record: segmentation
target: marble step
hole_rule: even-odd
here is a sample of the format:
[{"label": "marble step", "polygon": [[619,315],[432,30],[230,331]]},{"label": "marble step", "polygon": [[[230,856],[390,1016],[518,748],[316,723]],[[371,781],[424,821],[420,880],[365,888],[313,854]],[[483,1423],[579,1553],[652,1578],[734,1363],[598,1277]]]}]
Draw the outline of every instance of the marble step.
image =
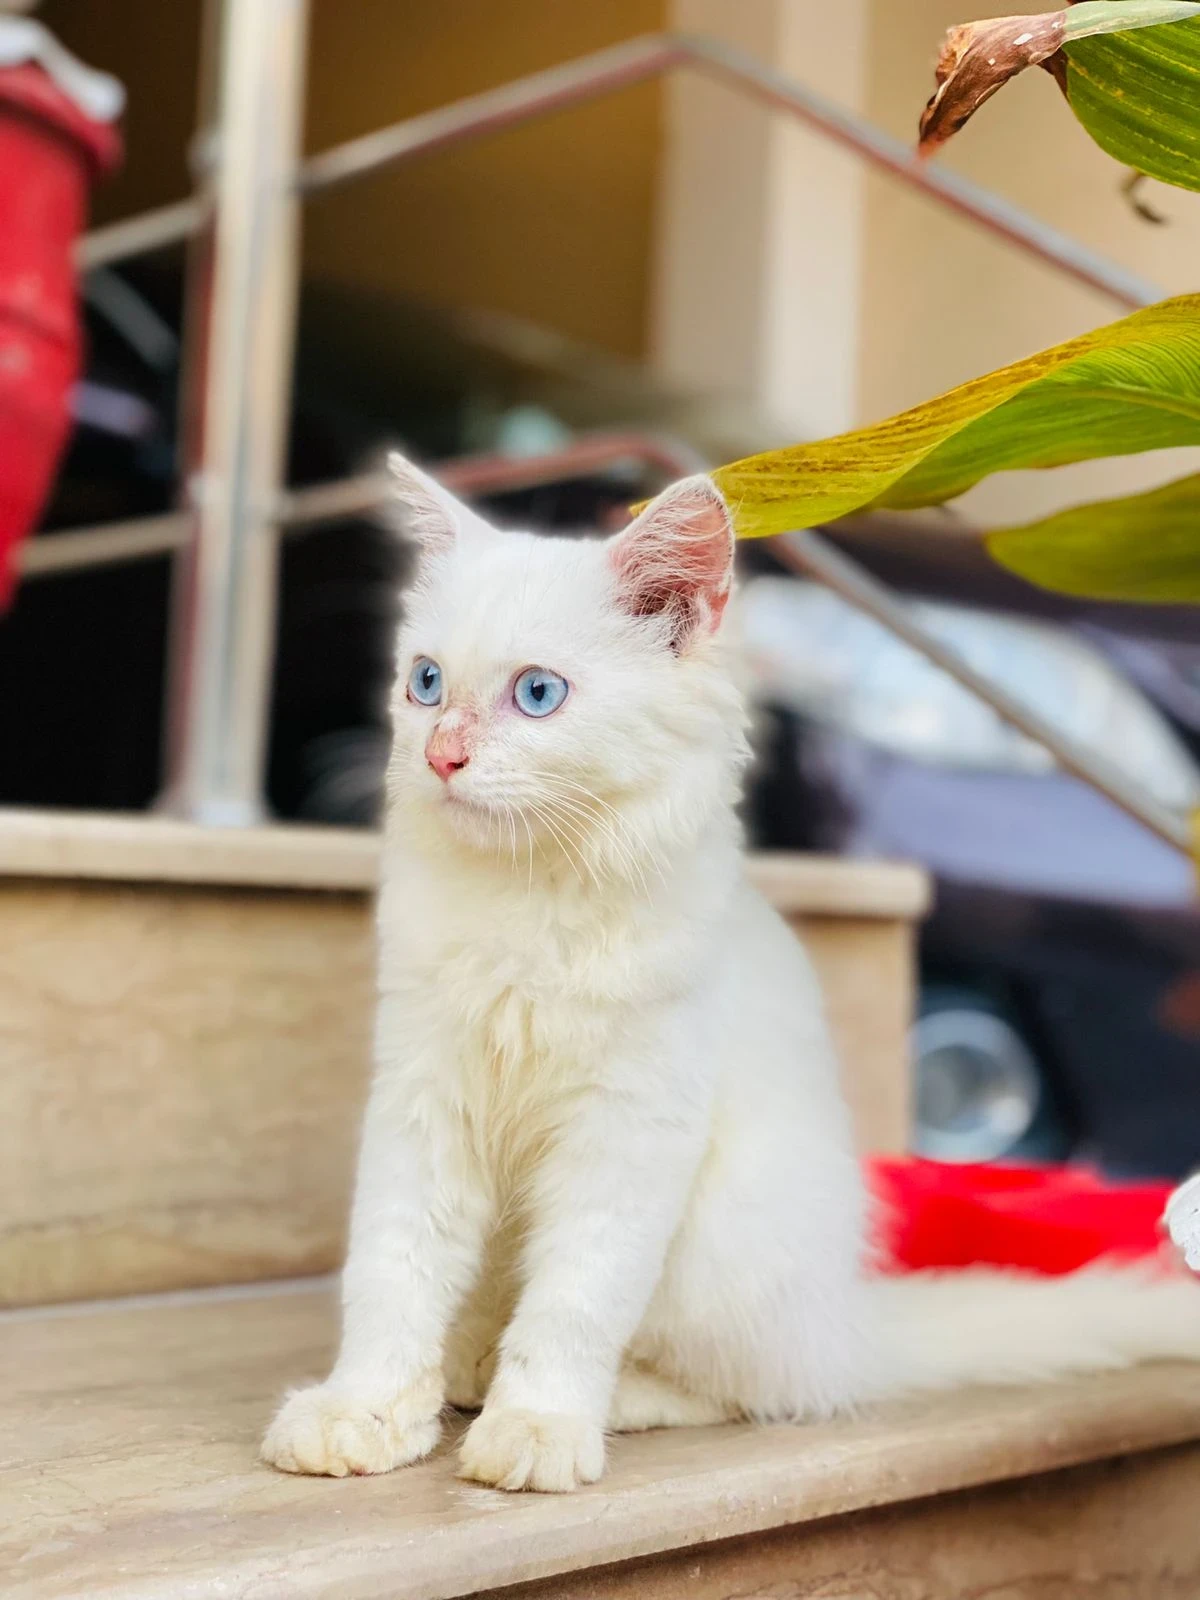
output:
[{"label": "marble step", "polygon": [[[368,832],[286,827],[215,831],[146,817],[0,811],[0,1291],[0,1305],[20,1305],[300,1275],[329,1270],[339,1263],[359,1115],[366,1083],[373,988],[371,898],[378,870],[378,840]],[[750,871],[808,944],[820,971],[863,1147],[894,1150],[903,1144],[907,1108],[906,1035],[912,1008],[914,930],[928,902],[927,878],[913,866],[803,856],[754,858]]]},{"label": "marble step", "polygon": [[835,1424],[679,1430],[615,1439],[604,1481],[570,1496],[508,1496],[457,1481],[452,1450],[460,1419],[432,1459],[383,1478],[335,1480],[286,1477],[256,1461],[257,1438],[284,1386],[325,1372],[334,1333],[334,1298],[328,1284],[292,1284],[0,1313],[0,1569],[5,1600],[444,1600],[472,1594],[519,1600],[803,1600],[958,1600],[967,1595],[1023,1600],[1184,1600],[1200,1591],[1200,1366],[1164,1365],[1033,1389],[974,1391],[910,1402]]}]

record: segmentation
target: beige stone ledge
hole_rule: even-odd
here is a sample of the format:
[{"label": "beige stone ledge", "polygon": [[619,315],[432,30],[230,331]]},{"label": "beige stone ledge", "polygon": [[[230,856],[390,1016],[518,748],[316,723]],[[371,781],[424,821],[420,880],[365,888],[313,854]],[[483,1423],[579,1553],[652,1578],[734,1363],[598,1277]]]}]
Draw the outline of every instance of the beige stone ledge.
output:
[{"label": "beige stone ledge", "polygon": [[[0,1317],[0,1560],[6,1600],[213,1600],[237,1594],[271,1600],[438,1600],[546,1579],[545,1595],[900,1594],[917,1597],[996,1592],[1018,1533],[1035,1547],[1033,1571],[1054,1581],[1001,1585],[1008,1596],[1184,1596],[1200,1564],[1194,1507],[1197,1450],[1183,1447],[1200,1437],[1200,1366],[1165,1365],[1038,1388],[936,1396],[837,1424],[680,1430],[615,1440],[606,1479],[572,1497],[506,1496],[456,1481],[449,1440],[430,1461],[383,1478],[334,1481],[285,1477],[256,1462],[257,1438],[283,1387],[326,1371],[336,1313],[330,1288],[189,1297],[185,1303]],[[973,1516],[954,1511],[957,1491],[1027,1479],[1040,1474],[1016,1517],[980,1501]],[[846,1586],[815,1586],[835,1534],[857,1556],[840,1556]],[[918,1534],[932,1507],[944,1507],[956,1543]],[[1128,1471],[1144,1459],[1149,1486],[1132,1517]],[[1096,1502],[1097,1482],[1123,1497],[1123,1523]],[[1102,1460],[1113,1464],[1099,1480],[1080,1480],[1063,1470]],[[1073,1530],[1089,1504],[1096,1541],[1081,1549]],[[1119,1552],[1101,1548],[1105,1519],[1132,1541]],[[675,1551],[676,1566],[630,1567],[613,1566]],[[955,1586],[973,1540],[973,1583]],[[1174,1574],[1161,1588],[1136,1576],[1152,1569]],[[890,1521],[854,1520],[892,1507]],[[598,1589],[578,1575],[604,1568]],[[732,1569],[755,1576],[739,1587]],[[796,1539],[773,1546],[783,1529]]]},{"label": "beige stone ledge", "polygon": [[[372,891],[379,875],[378,835],[366,830],[275,825],[251,829],[216,829],[143,815],[0,809],[0,876],[353,891]],[[786,913],[917,918],[929,907],[927,874],[913,865],[809,855],[775,854],[752,857],[751,874],[780,910]]]}]

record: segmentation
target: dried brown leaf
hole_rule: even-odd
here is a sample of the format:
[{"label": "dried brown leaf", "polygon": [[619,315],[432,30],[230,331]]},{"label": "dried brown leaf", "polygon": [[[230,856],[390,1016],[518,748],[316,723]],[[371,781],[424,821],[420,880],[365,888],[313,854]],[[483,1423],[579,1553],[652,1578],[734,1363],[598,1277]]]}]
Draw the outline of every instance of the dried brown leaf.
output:
[{"label": "dried brown leaf", "polygon": [[937,89],[925,108],[920,119],[919,153],[929,156],[963,127],[977,109],[1010,79],[1031,66],[1045,65],[1062,83],[1058,55],[1064,36],[1067,12],[1062,10],[1043,14],[1001,17],[960,25],[948,30],[936,68]]}]

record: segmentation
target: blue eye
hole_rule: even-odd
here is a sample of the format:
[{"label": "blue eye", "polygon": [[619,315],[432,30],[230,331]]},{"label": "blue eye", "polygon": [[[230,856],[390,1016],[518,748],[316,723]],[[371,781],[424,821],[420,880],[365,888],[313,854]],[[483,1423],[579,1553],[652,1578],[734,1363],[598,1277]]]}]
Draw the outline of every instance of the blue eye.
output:
[{"label": "blue eye", "polygon": [[442,696],[442,673],[440,667],[432,659],[422,656],[415,661],[411,671],[408,683],[409,696],[416,703],[427,706],[435,706],[440,703]]},{"label": "blue eye", "polygon": [[535,718],[546,717],[558,709],[567,698],[568,685],[565,679],[556,674],[540,668],[529,668],[520,674],[514,683],[513,697],[516,707],[527,716]]}]

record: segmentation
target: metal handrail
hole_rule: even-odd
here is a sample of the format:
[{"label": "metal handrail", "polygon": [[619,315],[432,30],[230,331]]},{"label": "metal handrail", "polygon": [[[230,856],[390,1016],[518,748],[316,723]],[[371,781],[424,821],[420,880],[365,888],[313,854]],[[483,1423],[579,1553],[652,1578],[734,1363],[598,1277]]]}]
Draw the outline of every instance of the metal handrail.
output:
[{"label": "metal handrail", "polygon": [[[497,494],[552,485],[628,462],[660,472],[667,479],[705,470],[709,463],[688,444],[665,435],[635,430],[599,430],[585,433],[555,451],[527,457],[484,452],[455,458],[432,467],[441,482],[455,492],[470,495]],[[25,581],[88,568],[114,565],[170,553],[186,546],[192,525],[192,513],[186,510],[77,528],[36,539],[17,547],[17,567]],[[385,472],[371,471],[334,481],[286,491],[280,498],[273,519],[289,536],[348,518],[375,513],[385,507],[391,493]]]},{"label": "metal handrail", "polygon": [[[671,479],[707,470],[709,462],[684,441],[662,434],[638,430],[599,430],[583,434],[556,450],[528,458],[492,452],[456,457],[432,469],[441,483],[455,493],[467,495],[495,495],[565,482],[626,462],[648,467]],[[386,474],[375,471],[337,482],[290,491],[282,498],[278,518],[288,532],[380,509],[390,498],[391,490]]]},{"label": "metal handrail", "polygon": [[190,512],[178,511],[79,527],[48,535],[44,534],[19,544],[15,553],[15,564],[23,582],[84,569],[98,568],[152,557],[180,549],[186,544],[192,521]]},{"label": "metal handrail", "polygon": [[76,243],[75,266],[85,272],[183,241],[200,231],[206,219],[206,210],[201,198],[193,197],[123,219],[88,232]]},{"label": "metal handrail", "polygon": [[[514,126],[686,66],[708,71],[775,109],[786,111],[866,162],[1052,267],[1131,308],[1149,304],[1163,297],[1160,289],[990,190],[950,170],[922,162],[907,144],[731,45],[703,36],[663,33],[635,38],[413,117],[324,151],[300,165],[296,182],[307,195],[370,174],[392,164]],[[84,269],[185,239],[203,225],[204,211],[199,200],[189,199],[98,230],[81,240],[78,259]]]}]

